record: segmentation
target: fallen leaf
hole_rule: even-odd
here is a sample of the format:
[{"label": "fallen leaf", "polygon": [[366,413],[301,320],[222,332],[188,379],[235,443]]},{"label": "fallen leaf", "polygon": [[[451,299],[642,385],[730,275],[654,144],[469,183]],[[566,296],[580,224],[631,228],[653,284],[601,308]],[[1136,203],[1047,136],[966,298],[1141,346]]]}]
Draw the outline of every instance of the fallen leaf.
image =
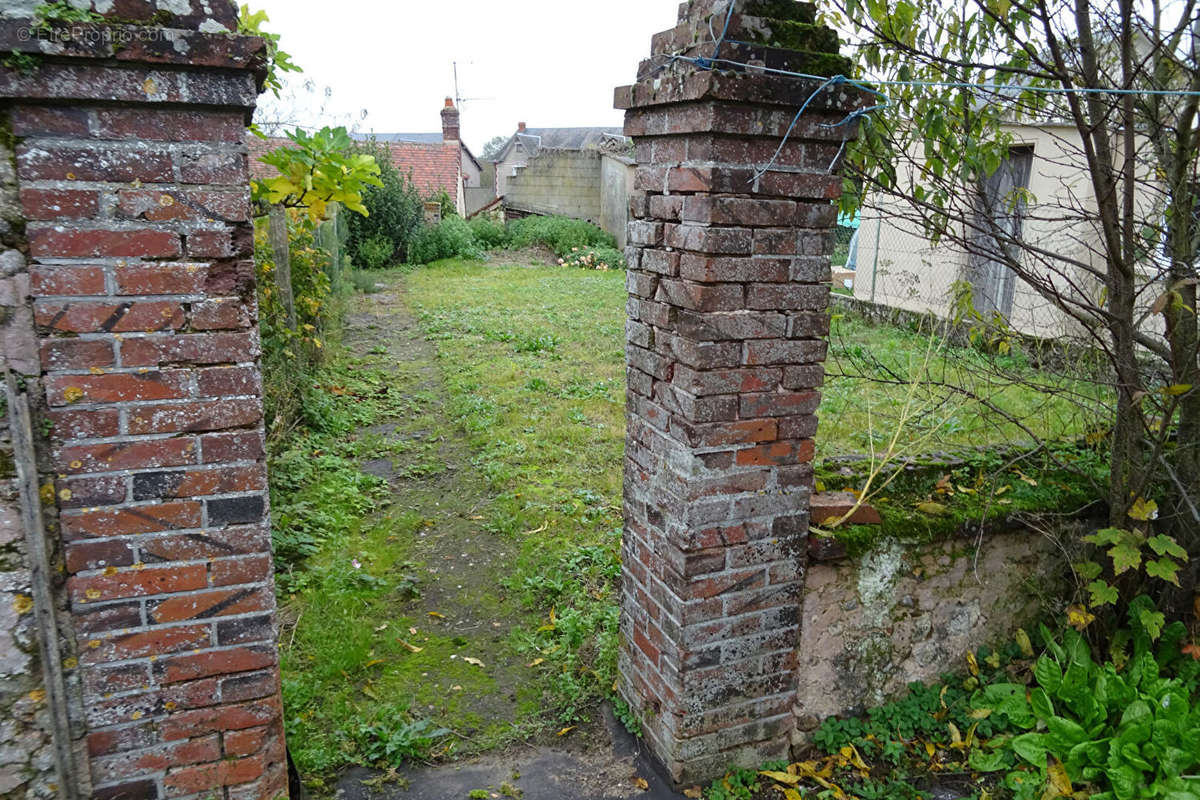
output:
[{"label": "fallen leaf", "polygon": [[703,795],[703,789],[699,786],[693,786],[683,791],[684,796],[693,800],[699,800]]},{"label": "fallen leaf", "polygon": [[649,784],[645,779],[638,777],[631,778],[631,783],[637,788],[643,791],[649,791]]},{"label": "fallen leaf", "polygon": [[409,629],[410,635],[417,635],[419,630],[415,627],[410,627]]},{"label": "fallen leaf", "polygon": [[545,662],[545,658],[538,658],[526,665],[530,668],[536,667]]},{"label": "fallen leaf", "polygon": [[444,615],[438,612],[434,611],[429,611],[428,615],[437,619],[445,619]]},{"label": "fallen leaf", "polygon": [[978,677],[980,673],[980,671],[977,659],[973,652],[967,651],[966,658],[969,669],[971,675]]},{"label": "fallen leaf", "polygon": [[962,749],[964,745],[962,734],[956,725],[952,723],[948,723],[948,728],[951,738],[951,747],[957,749]]},{"label": "fallen leaf", "polygon": [[397,640],[404,648],[413,653],[418,653],[423,651],[423,648],[414,645],[410,643],[403,639],[398,638]]},{"label": "fallen leaf", "polygon": [[1053,800],[1060,797],[1069,797],[1075,793],[1065,767],[1060,761],[1051,754],[1047,754],[1047,781],[1046,788],[1042,796],[1042,800]]},{"label": "fallen leaf", "polygon": [[1068,607],[1067,611],[1068,615],[1068,624],[1072,627],[1081,632],[1095,621],[1095,615],[1090,613],[1086,608],[1080,605],[1073,605]]},{"label": "fallen leaf", "polygon": [[477,658],[469,657],[464,657],[462,660],[469,664],[483,668],[485,666],[483,662]]},{"label": "fallen leaf", "polygon": [[388,623],[386,622],[379,626],[374,629],[375,632],[382,632],[388,628]]},{"label": "fallen leaf", "polygon": [[1016,631],[1015,640],[1020,650],[1023,657],[1028,658],[1032,658],[1034,654],[1032,643],[1028,634],[1025,630],[1020,628]]},{"label": "fallen leaf", "polygon": [[474,515],[469,518],[469,519],[477,521],[479,520],[483,520],[485,518],[481,515]]},{"label": "fallen leaf", "polygon": [[369,661],[365,664],[365,667],[371,667],[380,664],[384,663],[384,659],[380,659],[376,658],[378,659],[373,659]]},{"label": "fallen leaf", "polygon": [[802,780],[801,776],[786,772],[774,771],[760,771],[759,774],[777,782],[791,786],[798,784]]},{"label": "fallen leaf", "polygon": [[565,727],[558,731],[556,735],[560,737],[565,735],[571,731],[575,729],[576,726],[569,726]]}]

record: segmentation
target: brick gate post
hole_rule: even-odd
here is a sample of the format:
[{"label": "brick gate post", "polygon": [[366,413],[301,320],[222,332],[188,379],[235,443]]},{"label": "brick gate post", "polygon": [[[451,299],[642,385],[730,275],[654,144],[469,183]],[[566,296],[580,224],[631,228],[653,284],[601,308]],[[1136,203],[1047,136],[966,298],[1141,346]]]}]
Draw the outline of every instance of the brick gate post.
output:
[{"label": "brick gate post", "polygon": [[43,520],[34,525],[49,531],[52,590],[60,601],[58,629],[40,632],[61,652],[61,680],[73,696],[68,736],[86,751],[64,796],[131,800],[176,797],[264,800],[287,795],[271,560],[245,130],[257,98],[264,42],[237,34],[237,8],[231,0],[94,0],[87,22],[35,22],[27,17],[35,2],[0,3],[0,51],[10,54],[0,72],[0,107],[23,223],[3,227],[3,243],[16,263],[0,315],[26,331],[6,331],[7,343],[32,342],[32,354],[16,360],[9,346],[5,366],[20,374],[21,402],[33,408]]},{"label": "brick gate post", "polygon": [[[625,131],[635,140],[638,166],[629,222],[627,356],[628,389],[620,690],[642,722],[647,741],[677,782],[693,782],[720,775],[732,763],[749,766],[787,755],[791,736],[813,452],[828,330],[830,259],[841,179],[833,167],[854,124],[829,127],[865,104],[865,94],[845,85],[781,76],[719,62],[715,68],[672,57],[711,58],[728,18],[722,59],[811,74],[846,74],[835,32],[814,24],[814,6],[785,0],[740,0],[729,18],[729,0],[693,0],[681,6],[678,26],[654,37],[651,58],[640,66],[638,83],[616,90],[616,107],[627,109]],[[798,109],[816,92],[785,145],[779,146]]]}]

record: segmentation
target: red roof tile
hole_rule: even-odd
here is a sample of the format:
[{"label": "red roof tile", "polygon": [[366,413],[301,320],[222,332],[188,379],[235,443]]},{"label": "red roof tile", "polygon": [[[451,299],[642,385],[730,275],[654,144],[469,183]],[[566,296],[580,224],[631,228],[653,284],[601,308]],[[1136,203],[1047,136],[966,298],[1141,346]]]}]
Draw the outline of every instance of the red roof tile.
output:
[{"label": "red roof tile", "polygon": [[[456,141],[433,144],[403,142],[379,143],[388,149],[392,164],[405,176],[410,176],[418,191],[424,196],[430,196],[443,189],[453,198],[457,197],[461,166],[461,145]],[[263,139],[249,134],[246,141],[249,152],[251,177],[262,180],[276,174],[275,169],[262,163],[259,158],[270,150],[291,144],[290,140],[282,138]]]}]

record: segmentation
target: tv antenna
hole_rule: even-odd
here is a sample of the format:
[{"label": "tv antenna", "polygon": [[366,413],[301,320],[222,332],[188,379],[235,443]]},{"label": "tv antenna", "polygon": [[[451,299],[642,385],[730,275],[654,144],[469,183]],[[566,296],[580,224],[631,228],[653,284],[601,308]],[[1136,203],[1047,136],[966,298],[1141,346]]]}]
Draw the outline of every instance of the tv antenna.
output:
[{"label": "tv antenna", "polygon": [[458,66],[457,61],[453,61],[454,93],[455,105],[461,110],[466,103],[478,101],[486,101],[496,99],[491,97],[462,97],[460,93],[458,74]]}]

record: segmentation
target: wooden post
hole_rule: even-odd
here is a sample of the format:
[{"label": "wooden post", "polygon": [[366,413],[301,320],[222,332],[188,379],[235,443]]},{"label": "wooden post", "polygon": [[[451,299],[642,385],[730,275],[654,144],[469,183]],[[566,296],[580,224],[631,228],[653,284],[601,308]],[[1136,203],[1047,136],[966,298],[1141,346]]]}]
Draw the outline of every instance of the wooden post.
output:
[{"label": "wooden post", "polygon": [[285,310],[289,329],[294,331],[297,324],[292,286],[286,212],[282,206],[274,205],[269,210],[269,239],[274,255],[276,281]]}]

